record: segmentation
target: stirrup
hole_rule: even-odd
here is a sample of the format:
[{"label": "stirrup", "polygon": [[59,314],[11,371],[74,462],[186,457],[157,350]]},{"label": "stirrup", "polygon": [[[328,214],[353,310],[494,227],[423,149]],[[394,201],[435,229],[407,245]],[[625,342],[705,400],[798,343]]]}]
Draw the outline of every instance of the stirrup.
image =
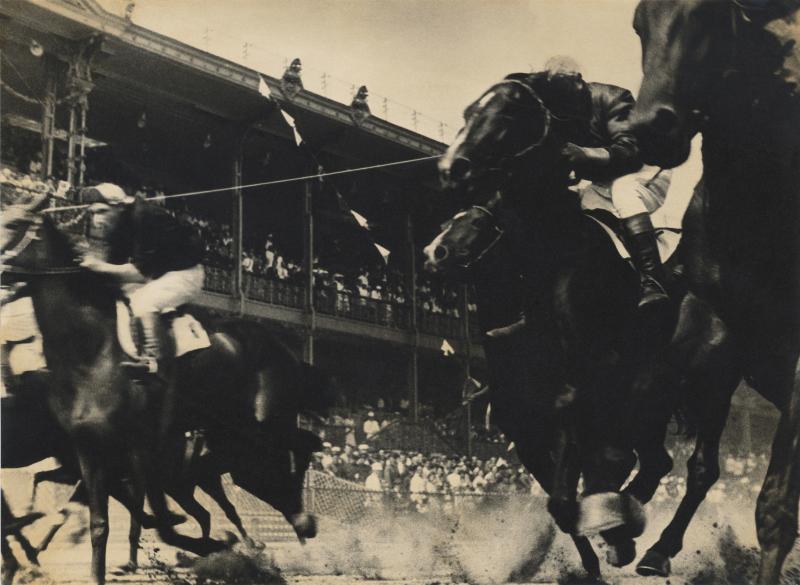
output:
[{"label": "stirrup", "polygon": [[641,297],[637,307],[641,309],[670,302],[670,299],[665,288],[654,278],[648,275],[642,277],[641,286]]}]

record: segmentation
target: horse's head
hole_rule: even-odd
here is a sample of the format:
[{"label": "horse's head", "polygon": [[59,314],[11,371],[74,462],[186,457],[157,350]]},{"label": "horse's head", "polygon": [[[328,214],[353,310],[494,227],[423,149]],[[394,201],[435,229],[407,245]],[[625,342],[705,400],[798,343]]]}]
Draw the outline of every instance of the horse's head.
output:
[{"label": "horse's head", "polygon": [[68,238],[57,229],[51,218],[44,214],[23,206],[10,206],[3,211],[3,217],[0,223],[0,263],[7,277],[15,275],[29,275],[46,273],[54,270],[77,268],[72,245]]},{"label": "horse's head", "polygon": [[314,452],[322,450],[322,441],[314,433],[301,429],[295,429],[291,432],[285,430],[280,437],[269,437],[259,442],[260,447],[254,450],[253,445],[244,443],[236,449],[237,463],[231,473],[236,484],[245,489],[283,514],[294,529],[297,536],[301,541],[316,536],[317,526],[316,518],[303,509],[303,490],[306,474]]},{"label": "horse's head", "polygon": [[723,91],[720,82],[735,73],[738,42],[759,8],[766,4],[767,0],[641,0],[635,12],[634,27],[641,40],[642,50],[643,80],[631,118],[632,128],[639,138],[647,161],[665,167],[677,166],[688,158],[691,137],[697,132],[698,120],[711,112],[715,97]]},{"label": "horse's head", "polygon": [[442,225],[442,230],[430,244],[424,248],[425,262],[425,269],[432,272],[446,272],[458,269],[467,270],[481,260],[497,245],[504,233],[495,215],[500,198],[497,194],[484,206],[474,205],[460,212]]},{"label": "horse's head", "polygon": [[591,109],[591,98],[588,87],[579,74],[554,74],[539,73],[535,74],[513,74],[492,87],[466,109],[464,116],[465,125],[439,161],[440,176],[443,186],[459,195],[464,203],[477,203],[483,205],[504,185],[511,173],[530,161],[528,155],[547,142],[555,147],[547,151],[557,153],[559,144],[569,139],[569,132],[562,132],[576,121],[589,119]]}]

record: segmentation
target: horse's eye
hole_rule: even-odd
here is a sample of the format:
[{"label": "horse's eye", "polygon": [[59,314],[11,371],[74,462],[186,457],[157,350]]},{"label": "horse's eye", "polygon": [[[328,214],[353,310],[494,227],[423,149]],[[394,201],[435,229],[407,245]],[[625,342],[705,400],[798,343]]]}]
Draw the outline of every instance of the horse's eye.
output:
[{"label": "horse's eye", "polygon": [[476,218],[472,220],[471,224],[472,226],[477,228],[481,227],[483,222],[482,219],[483,218]]}]

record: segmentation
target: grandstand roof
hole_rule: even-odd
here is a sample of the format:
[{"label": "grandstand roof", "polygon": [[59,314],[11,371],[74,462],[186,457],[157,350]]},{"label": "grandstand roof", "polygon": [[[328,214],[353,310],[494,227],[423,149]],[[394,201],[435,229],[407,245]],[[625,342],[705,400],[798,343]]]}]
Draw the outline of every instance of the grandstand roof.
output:
[{"label": "grandstand roof", "polygon": [[[12,43],[26,48],[31,38],[36,38],[49,54],[54,54],[63,60],[69,52],[69,44],[99,32],[105,36],[102,53],[94,63],[96,101],[107,98],[112,104],[121,99],[132,110],[137,106],[169,110],[173,115],[201,125],[231,126],[231,122],[245,124],[254,119],[263,118],[256,125],[261,131],[291,140],[291,132],[280,116],[270,112],[264,99],[258,92],[258,72],[139,26],[104,9],[95,0],[6,0],[0,7],[0,14],[4,19],[2,36],[5,44]],[[372,116],[356,128],[349,114],[349,106],[304,90],[284,107],[296,118],[304,138],[314,146],[359,162],[384,162],[440,153],[444,148],[444,144]],[[34,70],[43,68],[28,53],[18,65],[34,83],[43,76]],[[432,177],[433,164],[405,167],[401,171],[405,177],[422,179]],[[109,134],[121,132],[122,128],[111,120],[94,126]],[[280,82],[274,77],[264,76],[274,94],[280,95]],[[96,138],[112,141],[123,137],[107,135]],[[111,116],[121,114],[116,108],[112,108]],[[93,111],[95,118],[103,113]]]}]

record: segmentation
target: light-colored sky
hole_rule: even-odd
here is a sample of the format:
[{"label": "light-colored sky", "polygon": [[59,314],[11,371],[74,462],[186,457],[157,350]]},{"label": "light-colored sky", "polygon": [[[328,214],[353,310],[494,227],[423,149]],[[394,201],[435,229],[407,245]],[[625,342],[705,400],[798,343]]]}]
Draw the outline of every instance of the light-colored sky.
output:
[{"label": "light-colored sky", "polygon": [[[382,114],[382,97],[388,97],[389,118],[408,127],[412,109],[420,111],[420,131],[434,135],[439,120],[456,129],[460,125],[462,109],[490,85],[508,73],[540,68],[551,55],[572,55],[582,67],[585,78],[621,85],[636,93],[641,78],[639,41],[630,25],[637,0],[136,0],[133,22],[279,77],[286,58],[301,57],[304,67],[304,84],[312,91],[323,93],[322,74],[327,74],[325,94],[339,101],[348,102],[352,85],[368,85],[373,113]],[[696,156],[674,176],[672,191],[686,195],[700,173]],[[111,10],[120,14],[128,0],[101,0]],[[670,215],[679,214],[684,202],[675,200]]]}]

